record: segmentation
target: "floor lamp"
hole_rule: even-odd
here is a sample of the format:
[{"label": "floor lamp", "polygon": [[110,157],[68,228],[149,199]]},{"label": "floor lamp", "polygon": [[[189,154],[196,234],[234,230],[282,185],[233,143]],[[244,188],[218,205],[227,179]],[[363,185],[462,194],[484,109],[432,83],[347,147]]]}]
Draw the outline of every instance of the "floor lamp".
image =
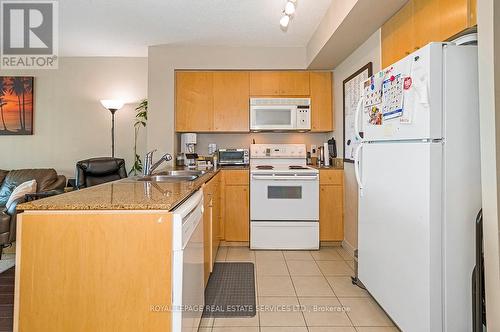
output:
[{"label": "floor lamp", "polygon": [[112,155],[113,159],[115,157],[114,148],[114,143],[115,141],[114,132],[115,112],[123,107],[124,103],[122,101],[116,100],[102,100],[100,101],[102,105],[102,106],[111,112],[112,116],[111,139],[112,137]]}]

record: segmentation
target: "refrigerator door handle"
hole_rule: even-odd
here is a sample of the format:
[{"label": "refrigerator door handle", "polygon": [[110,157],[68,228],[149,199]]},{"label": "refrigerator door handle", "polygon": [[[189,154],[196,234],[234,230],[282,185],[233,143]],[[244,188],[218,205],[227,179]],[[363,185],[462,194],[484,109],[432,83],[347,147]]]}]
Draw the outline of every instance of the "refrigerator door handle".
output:
[{"label": "refrigerator door handle", "polygon": [[359,123],[359,117],[363,107],[364,98],[362,96],[358,102],[357,107],[355,112],[354,125],[355,134],[357,139],[361,141],[362,141],[362,137],[360,136]]},{"label": "refrigerator door handle", "polygon": [[360,143],[357,147],[354,154],[354,167],[356,180],[358,184],[359,189],[362,190],[363,188],[363,186],[360,174],[360,168],[359,170],[360,164],[360,160],[359,156],[362,148],[363,147],[363,143]]}]

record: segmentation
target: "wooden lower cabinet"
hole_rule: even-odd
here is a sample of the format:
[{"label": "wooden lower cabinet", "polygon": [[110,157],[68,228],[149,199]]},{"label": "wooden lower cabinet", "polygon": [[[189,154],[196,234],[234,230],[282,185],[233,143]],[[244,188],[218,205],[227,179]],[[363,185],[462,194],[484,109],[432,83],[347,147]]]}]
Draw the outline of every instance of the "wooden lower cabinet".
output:
[{"label": "wooden lower cabinet", "polygon": [[119,211],[73,211],[29,211],[18,215],[16,266],[16,288],[14,318],[14,331],[84,332],[89,331],[133,331],[164,332],[172,330],[172,312],[162,309],[172,305],[172,235],[172,215],[168,213],[125,210]]},{"label": "wooden lower cabinet", "polygon": [[344,238],[344,195],[343,174],[343,170],[333,170],[320,170],[320,241],[342,241]]},{"label": "wooden lower cabinet", "polygon": [[204,279],[206,284],[213,269],[213,266],[220,242],[219,235],[220,213],[220,174],[218,174],[209,181],[203,186],[204,194],[204,215],[203,219],[204,227]]},{"label": "wooden lower cabinet", "polygon": [[222,170],[222,181],[223,221],[224,241],[249,241],[249,170]]}]

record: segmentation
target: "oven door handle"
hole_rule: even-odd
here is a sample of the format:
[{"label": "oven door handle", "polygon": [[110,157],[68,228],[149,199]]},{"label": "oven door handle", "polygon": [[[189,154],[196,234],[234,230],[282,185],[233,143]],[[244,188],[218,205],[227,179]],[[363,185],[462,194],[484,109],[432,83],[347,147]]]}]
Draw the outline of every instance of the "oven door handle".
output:
[{"label": "oven door handle", "polygon": [[264,175],[252,175],[252,179],[259,180],[310,180],[316,180],[318,179],[318,175],[290,176],[284,176]]}]

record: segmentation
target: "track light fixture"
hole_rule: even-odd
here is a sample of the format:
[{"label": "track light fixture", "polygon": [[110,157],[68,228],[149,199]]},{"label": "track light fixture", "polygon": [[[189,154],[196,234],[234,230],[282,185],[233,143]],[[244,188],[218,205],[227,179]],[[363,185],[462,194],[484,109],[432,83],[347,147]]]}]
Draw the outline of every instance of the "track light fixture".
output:
[{"label": "track light fixture", "polygon": [[297,0],[288,0],[283,11],[283,14],[280,20],[280,25],[284,31],[285,30],[286,30],[296,10],[296,5]]}]

